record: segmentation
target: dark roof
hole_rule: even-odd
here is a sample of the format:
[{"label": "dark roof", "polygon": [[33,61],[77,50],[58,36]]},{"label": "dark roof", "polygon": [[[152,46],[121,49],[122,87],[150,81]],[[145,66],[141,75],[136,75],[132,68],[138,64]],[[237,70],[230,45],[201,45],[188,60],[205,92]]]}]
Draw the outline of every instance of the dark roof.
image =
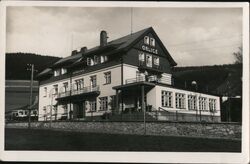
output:
[{"label": "dark roof", "polygon": [[[76,54],[72,56],[69,56],[58,61],[50,67],[52,68],[64,65],[69,65],[73,66],[78,64],[82,62],[84,58],[85,57],[86,57],[89,55],[101,53],[107,55],[113,54],[122,51],[127,51],[138,41],[143,37],[146,33],[151,32],[158,38],[160,44],[163,48],[164,52],[168,55],[166,56],[170,62],[172,66],[175,66],[176,64],[175,62],[160,40],[155,32],[152,27],[150,27],[139,31],[125,36],[114,40],[107,43],[107,45],[103,47],[99,46],[97,46],[87,50],[83,53],[79,52]],[[40,73],[39,76],[46,74],[47,73]]]}]

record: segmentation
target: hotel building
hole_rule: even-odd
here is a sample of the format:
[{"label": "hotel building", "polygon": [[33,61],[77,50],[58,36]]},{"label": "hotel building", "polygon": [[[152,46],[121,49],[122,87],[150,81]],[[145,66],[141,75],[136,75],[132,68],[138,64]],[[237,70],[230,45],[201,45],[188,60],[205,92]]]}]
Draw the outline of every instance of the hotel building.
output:
[{"label": "hotel building", "polygon": [[[197,119],[197,115],[201,116],[207,120],[213,117],[213,121],[220,121],[220,97],[215,95],[200,93],[196,91],[190,91],[174,87],[171,71],[173,67],[177,65],[155,32],[152,27],[150,27],[109,42],[107,41],[108,37],[106,31],[101,31],[100,36],[100,44],[96,47],[89,49],[82,47],[80,51],[74,50],[70,56],[61,59],[48,68],[43,71],[38,75],[39,81],[39,120],[78,119],[85,119],[91,116],[101,116],[105,113],[110,113],[118,115],[126,111],[142,111],[147,110],[148,114],[152,111],[170,113],[174,113],[178,112],[183,118],[187,118],[187,121]],[[167,116],[162,115],[161,120],[170,120]]]}]

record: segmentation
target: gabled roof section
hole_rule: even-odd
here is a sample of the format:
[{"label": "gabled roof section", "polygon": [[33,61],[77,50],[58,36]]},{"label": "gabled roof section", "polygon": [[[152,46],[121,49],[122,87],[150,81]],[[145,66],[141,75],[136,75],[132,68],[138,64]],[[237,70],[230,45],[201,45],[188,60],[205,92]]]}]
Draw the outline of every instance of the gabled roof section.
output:
[{"label": "gabled roof section", "polygon": [[[77,52],[77,54],[63,58],[58,61],[51,66],[50,68],[60,67],[61,66],[65,66],[70,67],[78,64],[82,62],[84,58],[90,55],[95,54],[95,55],[102,54],[108,55],[117,53],[121,51],[125,52],[132,48],[132,47],[148,33],[152,33],[158,40],[158,42],[162,48],[167,58],[171,64],[173,66],[177,65],[159,38],[155,32],[152,27],[150,27],[139,31],[125,36],[114,40],[107,43],[107,45],[103,47],[99,46],[94,47],[85,51],[86,52]],[[44,72],[39,73],[44,75]],[[44,70],[45,72],[49,70]]]}]

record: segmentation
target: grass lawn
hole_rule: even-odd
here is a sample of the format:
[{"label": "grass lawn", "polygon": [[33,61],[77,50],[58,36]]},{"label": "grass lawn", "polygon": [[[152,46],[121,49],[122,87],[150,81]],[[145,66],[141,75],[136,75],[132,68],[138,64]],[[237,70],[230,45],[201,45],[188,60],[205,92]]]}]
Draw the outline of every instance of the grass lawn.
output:
[{"label": "grass lawn", "polygon": [[104,134],[88,133],[76,132],[58,131],[52,130],[30,129],[32,130],[24,129],[11,129],[5,128],[5,150],[26,150],[67,151],[134,151],[155,151],[178,152],[241,152],[241,141],[222,139],[212,139],[184,137],[156,136],[125,135],[117,134]]}]

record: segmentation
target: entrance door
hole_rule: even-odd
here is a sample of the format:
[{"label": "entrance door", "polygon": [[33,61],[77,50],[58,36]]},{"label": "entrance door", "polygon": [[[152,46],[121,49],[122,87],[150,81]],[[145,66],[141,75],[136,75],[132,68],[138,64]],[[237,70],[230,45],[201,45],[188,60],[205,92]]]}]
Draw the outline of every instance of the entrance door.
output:
[{"label": "entrance door", "polygon": [[85,116],[85,102],[81,102],[83,101],[75,103],[74,102],[73,109],[73,118],[84,118]]}]

